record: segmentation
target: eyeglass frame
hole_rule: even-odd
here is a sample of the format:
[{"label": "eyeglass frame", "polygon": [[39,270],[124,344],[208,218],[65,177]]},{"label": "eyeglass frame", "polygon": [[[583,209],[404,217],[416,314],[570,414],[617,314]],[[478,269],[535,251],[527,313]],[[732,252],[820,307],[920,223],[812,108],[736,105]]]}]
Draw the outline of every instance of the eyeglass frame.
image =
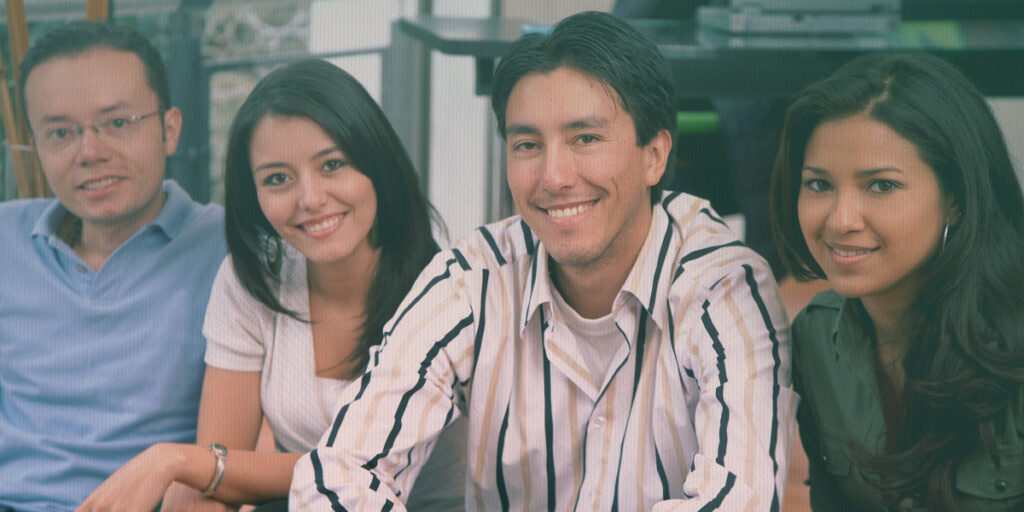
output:
[{"label": "eyeglass frame", "polygon": [[[105,127],[118,120],[125,121],[127,126],[131,126],[141,121],[158,114],[162,115],[165,111],[162,108],[146,114],[123,116],[115,116],[107,120],[99,121],[84,125],[80,124],[74,124],[69,127],[60,127],[63,128],[69,128],[73,136],[69,135],[70,139],[66,146],[54,147],[46,147],[45,141],[41,145],[33,133],[32,139],[37,151],[42,149],[50,153],[57,153],[66,150],[76,144],[80,144],[84,134],[86,127],[90,128],[98,137],[102,137],[106,140],[124,140],[117,137],[116,132],[112,133],[101,127],[102,124]],[[63,142],[63,138],[61,140],[57,142]],[[43,141],[48,140],[44,137]]]}]

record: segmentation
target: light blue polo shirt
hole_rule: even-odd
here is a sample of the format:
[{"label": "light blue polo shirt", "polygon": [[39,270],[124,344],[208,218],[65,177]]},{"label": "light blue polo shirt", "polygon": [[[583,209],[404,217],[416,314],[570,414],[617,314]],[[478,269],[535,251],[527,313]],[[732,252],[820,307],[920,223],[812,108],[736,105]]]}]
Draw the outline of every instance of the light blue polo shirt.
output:
[{"label": "light blue polo shirt", "polygon": [[200,332],[213,279],[226,253],[222,207],[195,203],[174,181],[163,182],[167,199],[159,215],[114,251],[97,273],[55,234],[67,210],[54,199],[17,200],[0,204],[0,505],[28,511],[73,510],[111,473],[150,445],[163,441],[194,442],[204,365],[205,340]]}]

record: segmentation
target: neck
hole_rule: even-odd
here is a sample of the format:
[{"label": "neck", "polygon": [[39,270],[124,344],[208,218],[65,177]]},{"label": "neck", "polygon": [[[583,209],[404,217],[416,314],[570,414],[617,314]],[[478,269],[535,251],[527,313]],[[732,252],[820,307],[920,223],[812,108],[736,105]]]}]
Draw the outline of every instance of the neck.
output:
[{"label": "neck", "polygon": [[883,305],[875,301],[862,301],[874,327],[875,343],[875,362],[879,380],[879,391],[883,396],[884,412],[886,419],[887,429],[897,428],[900,416],[898,404],[902,402],[902,397],[906,379],[905,372],[902,363],[910,340],[907,329],[906,316],[909,303]]},{"label": "neck", "polygon": [[381,249],[366,247],[357,251],[344,260],[330,263],[315,263],[307,260],[307,270],[310,293],[339,306],[358,306],[360,309],[364,307],[378,266]]},{"label": "neck", "polygon": [[613,271],[606,272],[596,272],[591,274],[576,272],[574,268],[559,266],[552,261],[553,270],[552,279],[568,305],[583,317],[588,319],[599,318],[610,313],[615,298],[626,278],[623,274],[613,278]]},{"label": "neck", "polygon": [[584,318],[590,319],[599,318],[611,313],[615,298],[621,290],[634,265],[646,240],[652,218],[651,209],[642,209],[632,229],[623,234],[623,239],[615,239],[602,256],[592,263],[578,266],[560,264],[553,259],[549,261],[553,281],[567,303]]},{"label": "neck", "polygon": [[901,290],[894,290],[884,296],[868,297],[862,298],[861,301],[871,321],[874,328],[876,340],[881,350],[889,355],[888,359],[901,357],[909,341],[907,330],[907,314],[918,290],[907,287]]},{"label": "neck", "polygon": [[[94,271],[98,271],[113,252],[141,228],[153,220],[160,212],[166,199],[166,193],[162,192],[148,213],[133,217],[130,222],[111,222],[107,223],[87,222],[69,213],[62,224],[62,235],[68,244]],[[63,229],[66,224],[68,229]]]}]

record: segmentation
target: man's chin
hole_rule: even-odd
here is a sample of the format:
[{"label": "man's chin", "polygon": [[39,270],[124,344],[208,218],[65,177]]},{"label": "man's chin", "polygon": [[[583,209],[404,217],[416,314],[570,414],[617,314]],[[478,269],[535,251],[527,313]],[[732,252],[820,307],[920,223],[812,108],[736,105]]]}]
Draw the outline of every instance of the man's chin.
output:
[{"label": "man's chin", "polygon": [[567,247],[554,247],[545,243],[552,266],[566,267],[578,270],[584,270],[593,267],[599,258],[599,254],[597,251],[585,250],[579,246]]}]

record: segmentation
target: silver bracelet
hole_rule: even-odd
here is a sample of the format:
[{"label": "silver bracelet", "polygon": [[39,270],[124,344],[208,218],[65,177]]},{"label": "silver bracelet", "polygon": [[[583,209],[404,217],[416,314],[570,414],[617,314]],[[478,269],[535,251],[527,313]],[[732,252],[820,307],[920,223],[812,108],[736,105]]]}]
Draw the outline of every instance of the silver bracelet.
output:
[{"label": "silver bracelet", "polygon": [[225,446],[217,443],[212,443],[209,445],[211,451],[216,458],[216,463],[215,472],[208,485],[201,493],[205,497],[211,496],[218,488],[222,480],[225,470],[227,453],[228,451]]}]

